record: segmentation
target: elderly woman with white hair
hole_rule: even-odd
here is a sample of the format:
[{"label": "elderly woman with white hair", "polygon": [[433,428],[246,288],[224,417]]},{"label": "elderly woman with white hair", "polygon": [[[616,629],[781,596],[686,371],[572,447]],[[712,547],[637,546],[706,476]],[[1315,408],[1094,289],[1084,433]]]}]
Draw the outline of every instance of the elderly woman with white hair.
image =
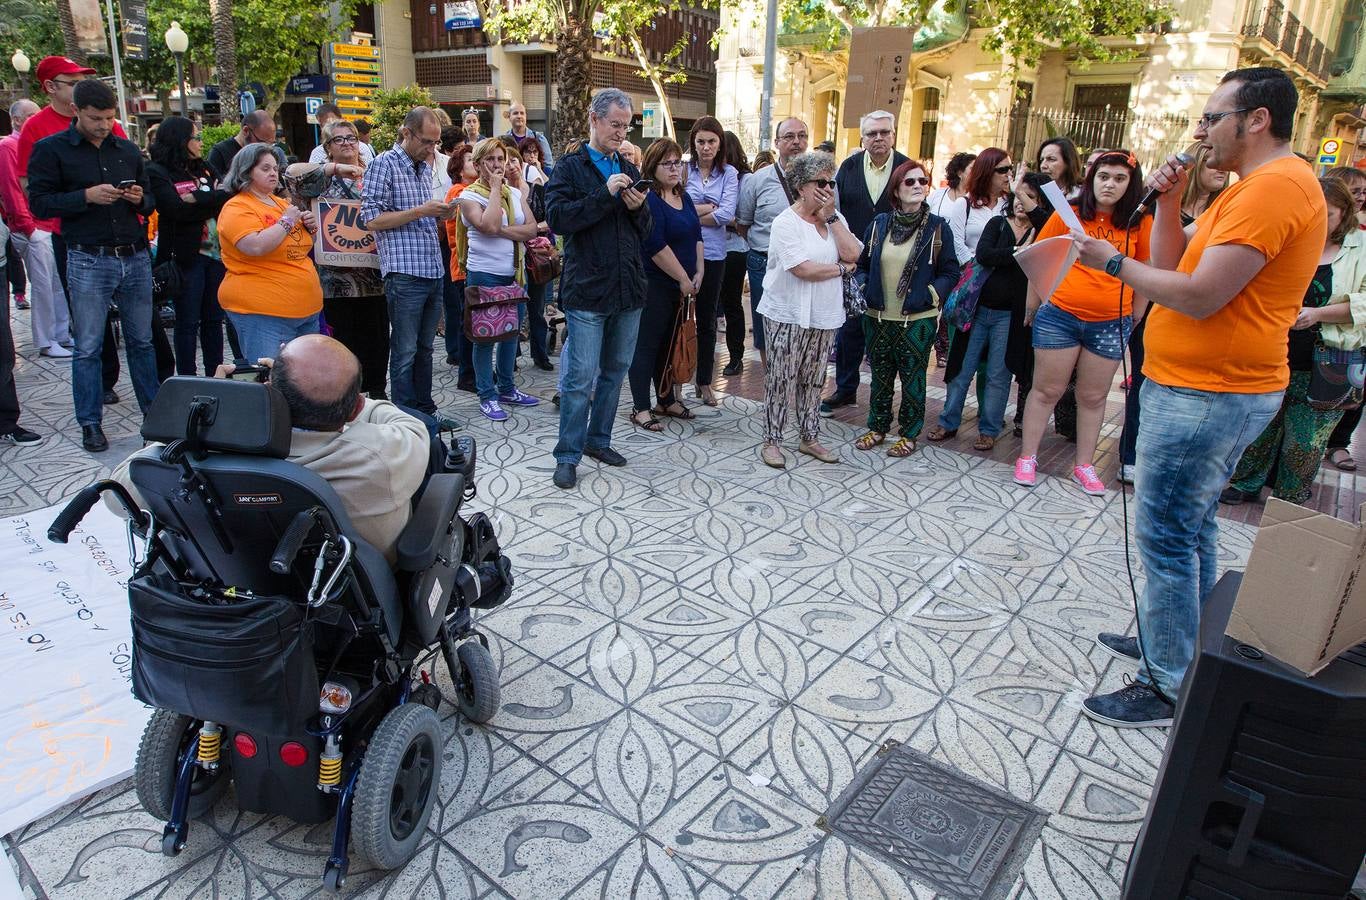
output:
[{"label": "elderly woman with white hair", "polygon": [[765,375],[765,436],[760,455],[763,462],[778,469],[787,465],[780,445],[789,412],[797,418],[800,440],[798,451],[825,462],[838,462],[840,456],[819,443],[820,392],[825,380],[827,361],[836,331],[845,323],[842,278],[852,273],[863,246],[836,209],[834,157],[824,152],[807,152],[793,157],[787,167],[787,181],[797,194],[791,206],[777,215],[771,229],[768,261],[758,313],[763,316],[768,359]]}]

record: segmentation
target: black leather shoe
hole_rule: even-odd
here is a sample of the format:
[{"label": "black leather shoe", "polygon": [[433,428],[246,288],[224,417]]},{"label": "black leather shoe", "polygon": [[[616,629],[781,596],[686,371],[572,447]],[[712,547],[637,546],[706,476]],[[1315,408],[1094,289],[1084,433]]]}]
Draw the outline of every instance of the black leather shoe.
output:
[{"label": "black leather shoe", "polygon": [[568,463],[558,463],[553,476],[553,482],[558,488],[566,489],[574,487],[577,481],[576,465]]},{"label": "black leather shoe", "polygon": [[1230,505],[1236,505],[1257,499],[1258,495],[1243,491],[1231,486],[1227,486],[1221,493],[1218,499],[1219,503]]},{"label": "black leather shoe", "polygon": [[627,462],[623,456],[609,447],[604,448],[593,448],[585,449],[584,454],[606,465],[617,467],[625,466]]},{"label": "black leather shoe", "polygon": [[472,393],[477,393],[477,388],[475,384],[472,380],[468,381],[463,380],[459,380],[457,384],[457,390]]},{"label": "black leather shoe", "polygon": [[103,392],[102,401],[104,405],[116,404],[120,402],[120,399],[117,393],[112,389],[108,389]]},{"label": "black leather shoe", "polygon": [[743,370],[743,362],[739,360],[734,360],[725,366],[721,373],[725,376],[732,377],[740,374]]},{"label": "black leather shoe", "polygon": [[535,362],[535,367],[540,370],[545,371],[553,371],[554,369],[553,365],[547,360],[540,360]]},{"label": "black leather shoe", "polygon": [[82,426],[82,445],[85,450],[91,452],[101,452],[108,449],[108,442],[99,424]]}]

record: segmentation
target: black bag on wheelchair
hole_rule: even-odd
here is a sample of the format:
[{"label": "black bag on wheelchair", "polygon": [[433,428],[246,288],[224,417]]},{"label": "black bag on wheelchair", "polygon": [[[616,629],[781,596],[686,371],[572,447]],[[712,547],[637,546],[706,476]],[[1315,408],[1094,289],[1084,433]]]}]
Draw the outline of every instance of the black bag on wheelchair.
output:
[{"label": "black bag on wheelchair", "polygon": [[278,596],[223,597],[216,604],[185,597],[185,588],[167,576],[152,574],[129,582],[134,647],[133,692],[138,699],[152,706],[271,734],[286,734],[317,710],[319,683],[313,648],[312,623],[306,617],[307,607],[295,600]]}]

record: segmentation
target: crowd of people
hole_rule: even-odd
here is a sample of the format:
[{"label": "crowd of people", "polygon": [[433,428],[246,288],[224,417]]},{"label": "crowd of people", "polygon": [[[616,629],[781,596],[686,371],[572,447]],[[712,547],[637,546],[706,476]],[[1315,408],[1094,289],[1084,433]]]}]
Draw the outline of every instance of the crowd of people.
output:
[{"label": "crowd of people", "polygon": [[[1166,725],[1192,655],[1199,605],[1215,584],[1218,502],[1246,502],[1268,485],[1279,498],[1305,503],[1324,455],[1341,470],[1356,468],[1347,447],[1360,418],[1361,390],[1350,381],[1366,356],[1366,172],[1332,168],[1320,178],[1289,147],[1298,95],[1282,71],[1258,68],[1228,72],[1196,123],[1193,164],[1154,159],[1149,174],[1126,148],[1079,148],[1064,136],[1048,139],[1025,166],[996,146],[952,157],[937,190],[930,165],[896,151],[894,114],[874,109],[860,120],[861,147],[840,163],[796,117],[776,123],[773,152],[748,160],[739,140],[710,115],[696,120],[684,144],[660,138],[641,151],[626,140],[634,115],[630,95],[608,87],[591,98],[586,135],[558,156],[513,103],[506,135],[484,137],[473,109],[456,126],[442,110],[418,106],[405,117],[393,146],[371,151],[359,126],[326,107],[311,165],[287,168],[268,115],[245,116],[238,134],[205,151],[196,122],[168,116],[144,153],[123,135],[112,90],[71,59],[48,57],[36,69],[49,104],[16,103],[10,114],[23,128],[0,142],[0,195],[9,259],[25,265],[33,344],[40,355],[71,359],[74,408],[87,451],[107,449],[100,419],[118,376],[114,316],[120,324],[134,395],[144,411],[165,378],[276,357],[285,345],[332,360],[339,375],[317,394],[342,398],[317,414],[333,437],[367,407],[360,395],[436,430],[458,426],[432,397],[434,339],[444,331],[446,360],[491,422],[540,403],[512,379],[524,322],[532,365],[553,371],[550,309],[563,323],[553,484],[571,489],[584,455],[611,467],[629,463],[611,444],[623,381],[631,384],[630,426],[660,432],[665,418],[694,419],[686,399],[714,406],[719,318],[725,318],[723,377],[745,369],[744,281],[749,280],[749,327],[764,375],[763,464],[785,468],[788,419],[796,423],[797,452],[833,464],[841,454],[821,441],[821,419],[857,402],[864,362],[871,372],[866,429],[852,446],[901,459],[915,452],[925,427],[927,378],[942,367],[947,400],[924,439],[944,442],[963,428],[965,399],[977,381],[976,450],[990,452],[1004,429],[1011,378],[1017,383],[1015,483],[1034,487],[1046,423],[1075,443],[1071,480],[1088,495],[1105,492],[1094,461],[1107,403],[1126,352],[1134,372],[1126,394],[1120,480],[1135,482],[1136,541],[1148,579],[1138,608],[1141,636],[1099,635],[1105,649],[1140,666],[1133,684],[1083,701],[1087,716],[1119,726]],[[315,214],[299,190],[308,183],[314,197],[355,202],[359,224],[374,238],[378,267],[352,267],[314,259]],[[1068,240],[1080,256],[1046,297],[1024,272],[1020,252],[1051,239]],[[8,315],[0,339],[0,438],[21,444],[41,439],[20,425]],[[169,293],[176,319],[172,343],[154,317],[153,290]],[[835,387],[821,397],[832,359]]]}]

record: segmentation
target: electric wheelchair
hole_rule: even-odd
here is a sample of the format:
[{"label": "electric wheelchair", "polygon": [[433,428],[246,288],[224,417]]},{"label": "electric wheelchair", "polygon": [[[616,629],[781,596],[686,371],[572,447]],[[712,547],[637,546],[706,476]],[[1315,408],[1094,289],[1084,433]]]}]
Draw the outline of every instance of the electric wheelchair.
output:
[{"label": "electric wheelchair", "polygon": [[63,509],[48,534],[61,543],[103,493],[111,493],[129,515],[130,543],[139,549],[129,587],[133,640],[133,694],[154,709],[134,764],[137,795],[148,812],[165,821],[162,851],[175,856],[186,846],[190,819],[206,813],[233,782],[240,808],[314,824],[335,818],[332,849],[322,876],[327,889],[340,890],[349,867],[348,844],[377,867],[395,869],[413,857],[429,818],[441,776],[444,742],[437,710],[441,696],[429,673],[440,653],[456,689],[455,703],[469,720],[486,723],[499,708],[499,677],[485,637],[473,628],[471,609],[496,607],[510,595],[513,578],[487,516],[459,517],[461,502],[473,496],[474,441],[461,438],[419,494],[410,521],[397,541],[394,565],[356,534],[336,493],[319,475],[286,459],[292,434],[284,397],[265,384],[179,376],[164,383],[144,422],[142,437],[165,445],[133,458],[128,473],[145,510],[121,484],[107,479],[86,488]]}]

